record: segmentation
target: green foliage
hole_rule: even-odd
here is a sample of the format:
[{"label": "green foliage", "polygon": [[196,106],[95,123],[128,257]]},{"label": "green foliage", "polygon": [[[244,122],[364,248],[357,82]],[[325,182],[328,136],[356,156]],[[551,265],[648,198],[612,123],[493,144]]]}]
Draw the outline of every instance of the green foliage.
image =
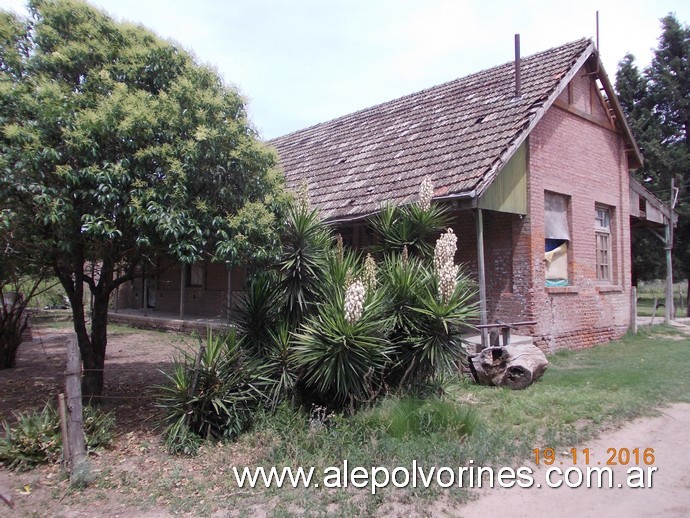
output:
[{"label": "green foliage", "polygon": [[282,238],[283,250],[278,264],[282,277],[282,286],[284,290],[287,315],[292,325],[296,326],[300,324],[309,311],[309,304],[313,299],[315,285],[318,281],[319,272],[323,267],[330,242],[330,235],[328,229],[321,220],[316,209],[311,209],[304,205],[298,204],[293,204],[288,211]]},{"label": "green foliage", "polygon": [[[235,438],[251,424],[253,415],[263,406],[276,410],[286,401],[308,408],[315,402],[325,413],[359,409],[391,391],[433,394],[444,376],[455,371],[464,354],[459,337],[476,315],[474,286],[453,262],[455,243],[451,230],[452,248],[446,261],[448,294],[441,297],[438,276],[429,259],[432,235],[446,216],[446,210],[432,206],[423,211],[417,204],[403,209],[385,208],[383,219],[392,214],[407,221],[404,226],[413,230],[399,253],[385,252],[381,267],[369,255],[366,260],[352,250],[343,250],[314,210],[308,208],[304,196],[290,207],[281,238],[282,251],[276,263],[254,276],[240,311],[238,327],[241,338],[233,333],[227,346],[221,346],[224,339],[210,338],[200,362],[197,385],[194,381],[194,359],[189,353],[178,360],[160,402],[167,411],[166,441],[170,452],[195,453],[201,438]],[[418,252],[410,258],[403,250],[408,245]],[[435,419],[427,406],[428,414],[424,419]]]},{"label": "green foliage", "polygon": [[167,448],[172,453],[196,454],[200,439],[224,440],[233,439],[250,426],[253,418],[253,410],[262,402],[271,384],[262,377],[257,365],[248,356],[242,346],[242,340],[232,328],[225,334],[213,334],[212,330],[208,328],[206,341],[200,344],[199,352],[195,355],[183,350],[175,363],[172,373],[166,374],[169,383],[160,387],[159,405],[167,412],[163,421],[166,426],[164,434]]},{"label": "green foliage", "polygon": [[[244,102],[239,93],[226,85],[214,70],[200,64],[189,54],[142,27],[120,23],[86,3],[67,0],[31,1],[29,20],[3,11],[0,17],[0,169],[0,229],[12,229],[12,241],[26,262],[51,266],[69,297],[87,378],[93,378],[85,393],[97,394],[101,391],[109,295],[118,285],[139,275],[137,267],[153,258],[165,256],[184,263],[207,259],[226,262],[263,261],[276,256],[278,221],[287,200],[274,152],[258,140],[247,118]],[[94,304],[89,337],[84,311],[84,285],[92,292]],[[94,275],[85,263],[99,264]]]},{"label": "green foliage", "polygon": [[477,307],[473,300],[475,293],[473,284],[466,275],[459,273],[457,277],[457,285],[451,297],[446,301],[439,300],[435,276],[432,276],[433,281],[419,292],[418,305],[411,308],[418,316],[412,320],[410,331],[410,349],[408,353],[411,367],[409,368],[413,378],[427,380],[432,377],[457,369],[460,361],[464,358],[465,352],[460,340],[461,333],[470,328],[471,323],[477,316]]},{"label": "green foliage", "polygon": [[436,398],[426,399],[403,398],[387,401],[376,409],[375,416],[381,428],[388,436],[400,439],[411,439],[441,434],[451,437],[460,438],[473,433],[477,426],[478,421],[476,413],[472,408],[459,405],[451,401],[446,401]]},{"label": "green foliage", "polygon": [[389,342],[385,339],[390,326],[390,320],[387,316],[384,299],[381,293],[370,294],[365,302],[362,317],[354,322],[348,322],[345,315],[345,296],[342,292],[332,300],[322,302],[316,315],[310,318],[294,336],[293,356],[300,380],[313,389],[321,400],[329,405],[348,404],[354,406],[364,401],[373,400],[379,390],[380,376],[389,360]]},{"label": "green foliage", "polygon": [[[40,412],[15,413],[15,422],[11,425],[6,419],[2,423],[4,434],[0,439],[0,459],[9,469],[26,470],[42,463],[57,461],[62,452],[62,439],[59,414],[53,406],[46,404]],[[113,438],[114,418],[112,414],[102,412],[89,406],[85,406],[83,416],[84,431],[87,449],[92,451],[99,447],[109,446]]]},{"label": "green foliage", "polygon": [[276,331],[282,316],[283,295],[278,276],[270,271],[255,274],[243,299],[240,304],[237,315],[238,329],[243,336],[248,348],[252,354],[261,354],[272,344],[271,333]]},{"label": "green foliage", "polygon": [[261,358],[261,366],[264,376],[273,382],[267,395],[273,409],[282,402],[290,399],[294,393],[297,381],[297,377],[291,356],[292,343],[288,322],[282,322],[276,331],[270,331],[268,346]]},{"label": "green foliage", "polygon": [[[674,272],[678,278],[685,278],[689,272],[688,267],[690,256],[690,40],[690,28],[670,14],[661,20],[662,32],[650,66],[640,73],[634,62],[634,56],[629,54],[620,62],[616,76],[616,89],[627,119],[645,158],[644,166],[636,172],[636,176],[661,199],[671,203],[671,181],[679,189],[677,210],[679,219],[675,235],[674,256]],[[633,249],[635,272],[641,281],[659,277],[659,243],[656,238],[643,235],[636,239]]]},{"label": "green foliage", "polygon": [[433,244],[430,240],[435,238],[448,224],[450,220],[450,215],[447,208],[439,204],[435,204],[425,211],[416,203],[400,206],[389,204],[383,205],[378,213],[368,220],[379,244],[373,248],[379,254],[395,252],[401,253],[406,246],[410,254],[422,257],[429,257],[433,252]]},{"label": "green foliage", "polygon": [[394,387],[401,386],[415,388],[428,384],[433,378],[455,370],[465,355],[459,336],[471,326],[471,322],[477,317],[477,306],[474,300],[476,289],[474,284],[462,270],[458,270],[456,287],[451,297],[446,302],[438,299],[438,282],[430,266],[422,260],[413,257],[406,259],[397,254],[385,257],[383,269],[384,284],[391,307],[391,317],[394,323],[390,338],[393,346],[391,356],[393,361],[387,373],[387,382]]}]

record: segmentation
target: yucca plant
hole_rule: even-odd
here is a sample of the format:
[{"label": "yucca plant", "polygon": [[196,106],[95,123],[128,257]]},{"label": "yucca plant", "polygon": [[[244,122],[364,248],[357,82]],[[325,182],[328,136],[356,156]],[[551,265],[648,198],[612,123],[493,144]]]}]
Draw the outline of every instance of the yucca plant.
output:
[{"label": "yucca plant", "polygon": [[275,409],[282,401],[289,400],[294,393],[296,381],[296,375],[291,356],[291,336],[289,324],[285,321],[278,325],[276,330],[269,333],[270,339],[261,359],[261,368],[264,376],[272,382],[267,393],[271,408]]},{"label": "yucca plant", "polygon": [[372,248],[379,255],[391,253],[401,253],[406,246],[411,256],[424,257],[429,257],[433,250],[433,240],[449,222],[449,212],[446,207],[438,204],[430,205],[427,209],[416,203],[400,206],[387,203],[383,205],[378,213],[369,219],[369,224],[373,230],[378,244]]},{"label": "yucca plant", "polygon": [[223,334],[214,334],[211,329],[207,330],[207,337],[196,355],[184,350],[175,362],[172,373],[166,374],[169,383],[162,386],[158,405],[167,411],[164,417],[166,444],[171,453],[195,454],[199,442],[194,436],[204,439],[233,439],[250,426],[254,409],[265,400],[266,391],[272,384],[262,376],[258,363],[250,358],[243,349],[241,340],[233,328]]},{"label": "yucca plant", "polygon": [[410,320],[408,349],[401,356],[402,365],[407,365],[404,379],[422,383],[440,374],[457,369],[459,362],[465,358],[466,352],[461,342],[461,334],[471,328],[471,322],[477,318],[476,292],[467,275],[461,272],[457,274],[457,286],[446,300],[439,298],[437,282],[433,282],[422,291],[414,306],[410,308],[413,313]]},{"label": "yucca plant", "polygon": [[387,336],[390,326],[390,320],[385,309],[385,301],[380,291],[368,294],[357,315],[346,311],[346,295],[336,291],[334,298],[319,305],[318,312],[309,318],[298,333],[293,336],[293,357],[298,374],[298,380],[307,386],[321,403],[332,408],[341,408],[347,405],[353,407],[374,397],[380,389],[382,372],[389,359],[389,347]]},{"label": "yucca plant", "polygon": [[271,333],[277,331],[282,317],[281,312],[284,302],[279,276],[275,272],[267,271],[256,274],[252,279],[246,294],[240,304],[238,311],[238,328],[249,351],[254,355],[263,356],[272,341]]},{"label": "yucca plant", "polygon": [[412,336],[416,335],[417,323],[420,315],[412,309],[418,307],[421,294],[432,280],[432,274],[428,265],[421,259],[400,254],[387,254],[384,259],[382,270],[382,283],[386,291],[392,325],[388,336],[391,343],[390,363],[385,367],[386,383],[394,389],[399,386],[410,366],[413,345]]},{"label": "yucca plant", "polygon": [[[476,289],[466,272],[453,264],[454,247],[453,243],[447,243],[445,259],[435,261],[441,269],[432,268],[428,260],[391,254],[386,257],[383,264],[383,281],[389,302],[393,327],[389,336],[392,344],[390,365],[386,368],[386,381],[390,386],[417,389],[431,380],[435,376],[452,369],[465,356],[465,350],[461,343],[460,336],[477,316],[477,309],[475,301]],[[440,293],[439,286],[443,287],[443,297]],[[446,232],[446,236],[452,237],[452,232]]]},{"label": "yucca plant", "polygon": [[336,249],[329,250],[321,267],[317,281],[314,285],[315,302],[334,300],[337,296],[343,296],[346,288],[352,280],[360,275],[361,268],[359,255],[351,250],[345,250],[341,253]]},{"label": "yucca plant", "polygon": [[286,221],[281,240],[283,249],[278,265],[282,278],[281,285],[284,291],[286,309],[289,320],[293,327],[297,327],[308,313],[309,306],[313,299],[314,286],[317,282],[319,273],[323,266],[331,243],[330,233],[327,226],[321,219],[316,209],[310,209],[306,204],[296,203],[289,208]]}]

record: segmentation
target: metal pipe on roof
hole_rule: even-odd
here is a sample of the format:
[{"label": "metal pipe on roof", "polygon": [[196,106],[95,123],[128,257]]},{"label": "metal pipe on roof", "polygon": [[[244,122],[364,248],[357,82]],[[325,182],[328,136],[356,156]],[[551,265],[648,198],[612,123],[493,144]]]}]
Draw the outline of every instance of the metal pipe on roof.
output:
[{"label": "metal pipe on roof", "polygon": [[515,34],[515,97],[518,98],[521,96],[521,68],[520,45],[520,33]]}]

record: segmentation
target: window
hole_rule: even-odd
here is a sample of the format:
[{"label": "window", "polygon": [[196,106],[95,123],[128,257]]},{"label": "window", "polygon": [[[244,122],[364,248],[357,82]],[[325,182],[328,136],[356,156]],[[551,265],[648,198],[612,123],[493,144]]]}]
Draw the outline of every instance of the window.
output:
[{"label": "window", "polygon": [[611,213],[610,209],[601,207],[595,207],[595,235],[596,257],[596,272],[597,280],[606,281],[611,281]]},{"label": "window", "polygon": [[560,194],[545,192],[545,211],[544,215],[545,225],[545,286],[550,287],[565,286],[569,285],[568,264],[568,248],[570,240],[568,216],[568,197]]},{"label": "window", "polygon": [[186,265],[186,277],[187,283],[185,284],[189,287],[203,287],[203,273],[204,271],[202,266],[197,264],[191,265]]}]

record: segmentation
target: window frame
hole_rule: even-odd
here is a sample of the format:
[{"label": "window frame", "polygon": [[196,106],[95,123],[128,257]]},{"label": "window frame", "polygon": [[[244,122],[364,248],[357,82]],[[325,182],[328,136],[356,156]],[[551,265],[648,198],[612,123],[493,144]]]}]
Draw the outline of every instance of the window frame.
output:
[{"label": "window frame", "polygon": [[[572,263],[572,238],[571,195],[548,190],[544,190],[544,211],[545,273],[544,284],[546,288],[569,286],[573,286]],[[566,261],[566,277],[561,279],[559,276],[560,282],[565,281],[565,284],[553,284],[552,280],[548,278],[551,275],[549,271],[549,266],[546,259],[547,250],[553,250],[555,244],[557,249],[564,244],[566,249],[565,256],[560,261]],[[551,225],[548,221],[548,217],[557,217],[557,225]],[[560,206],[561,210],[553,210]]]},{"label": "window frame", "polygon": [[613,233],[612,228],[613,212],[611,207],[596,204],[595,209],[594,227],[595,233],[595,270],[597,282],[608,283],[613,282]]},{"label": "window frame", "polygon": [[191,288],[203,288],[204,281],[205,277],[204,272],[204,268],[202,265],[194,263],[196,264],[186,264],[186,276],[185,274],[186,281],[186,287]]}]

